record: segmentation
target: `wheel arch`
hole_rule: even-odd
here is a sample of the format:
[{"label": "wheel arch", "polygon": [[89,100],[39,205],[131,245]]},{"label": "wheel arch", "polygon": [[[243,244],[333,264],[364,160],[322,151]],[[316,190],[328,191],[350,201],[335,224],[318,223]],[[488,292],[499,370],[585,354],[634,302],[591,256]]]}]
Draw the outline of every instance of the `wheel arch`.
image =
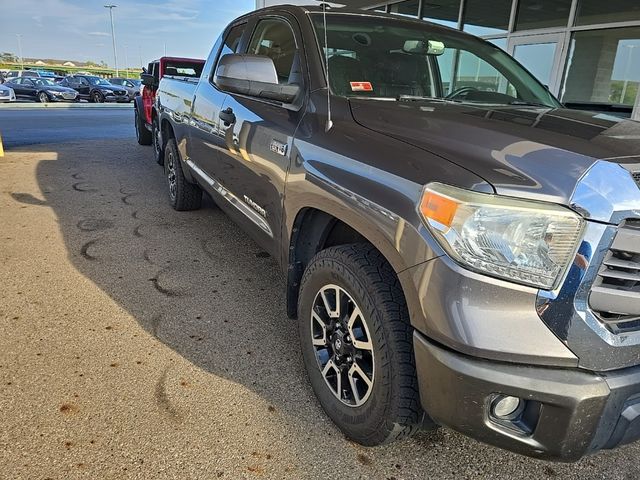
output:
[{"label": "wheel arch", "polygon": [[296,318],[297,312],[300,282],[305,269],[315,254],[329,247],[354,243],[367,243],[373,246],[378,251],[397,274],[406,267],[399,253],[392,244],[373,232],[371,227],[365,226],[361,223],[347,220],[338,214],[326,208],[326,204],[321,208],[317,206],[301,208],[296,214],[289,237],[287,260],[287,313],[290,318]]}]

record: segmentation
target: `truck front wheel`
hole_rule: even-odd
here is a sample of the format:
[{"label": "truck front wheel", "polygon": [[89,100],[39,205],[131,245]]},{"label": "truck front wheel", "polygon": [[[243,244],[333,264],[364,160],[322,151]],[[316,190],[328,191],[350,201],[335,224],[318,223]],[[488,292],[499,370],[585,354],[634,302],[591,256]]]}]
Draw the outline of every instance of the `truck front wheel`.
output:
[{"label": "truck front wheel", "polygon": [[200,208],[202,199],[202,191],[199,186],[189,183],[185,177],[183,172],[178,150],[175,139],[171,138],[167,142],[164,151],[164,169],[168,187],[171,206],[178,211],[182,211],[195,210]]},{"label": "truck front wheel", "polygon": [[390,442],[412,434],[420,427],[425,415],[420,405],[413,350],[412,333],[407,307],[399,281],[391,267],[375,248],[367,244],[352,244],[328,248],[318,253],[310,262],[303,276],[299,301],[298,319],[303,357],[311,385],[321,405],[327,414],[347,437],[363,445],[372,446]]}]

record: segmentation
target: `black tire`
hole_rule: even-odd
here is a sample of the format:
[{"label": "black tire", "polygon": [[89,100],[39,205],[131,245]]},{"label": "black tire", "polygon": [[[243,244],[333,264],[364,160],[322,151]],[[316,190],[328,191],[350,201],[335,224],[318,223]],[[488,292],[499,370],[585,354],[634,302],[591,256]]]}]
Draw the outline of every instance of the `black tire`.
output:
[{"label": "black tire", "polygon": [[103,103],[105,102],[105,98],[103,94],[99,91],[96,90],[91,93],[90,100],[93,103]]},{"label": "black tire", "polygon": [[39,91],[37,98],[38,98],[38,102],[43,103],[47,103],[51,100],[50,99],[47,93],[43,91],[41,91],[40,93]]},{"label": "black tire", "polygon": [[136,136],[138,144],[147,146],[152,144],[152,134],[148,130],[143,119],[139,114],[137,108],[134,108],[134,123],[136,132]]},{"label": "black tire", "polygon": [[[329,248],[319,253],[312,259],[304,273],[301,285],[298,312],[299,328],[303,357],[311,385],[323,409],[347,438],[366,446],[373,446],[391,442],[413,434],[422,426],[430,426],[420,404],[413,349],[411,325],[404,295],[397,277],[391,267],[377,250],[368,244],[352,244]],[[311,312],[320,290],[327,285],[338,285],[354,300],[362,313],[362,318],[370,335],[374,361],[372,389],[363,404],[356,406],[343,403],[325,381],[312,339]]]},{"label": "black tire", "polygon": [[165,175],[169,191],[169,198],[171,206],[178,211],[186,211],[199,209],[202,202],[202,191],[199,186],[188,182],[184,175],[175,139],[169,138],[165,146],[164,153],[165,157],[164,164]]},{"label": "black tire", "polygon": [[151,136],[154,155],[155,161],[160,165],[164,165],[164,154],[160,129],[157,117],[153,119],[152,126]]}]

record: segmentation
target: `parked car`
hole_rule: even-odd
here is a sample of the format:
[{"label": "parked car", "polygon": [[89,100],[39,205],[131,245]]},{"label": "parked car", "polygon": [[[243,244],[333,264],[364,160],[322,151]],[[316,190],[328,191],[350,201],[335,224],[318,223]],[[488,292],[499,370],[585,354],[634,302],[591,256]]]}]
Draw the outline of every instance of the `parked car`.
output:
[{"label": "parked car", "polygon": [[19,77],[7,81],[5,85],[12,88],[18,98],[22,98],[36,100],[41,103],[67,101],[76,101],[78,95],[75,90],[57,84],[50,79],[38,77]]},{"label": "parked car", "polygon": [[0,84],[0,102],[4,103],[8,102],[12,102],[16,101],[16,96],[14,90],[9,86],[2,84]]},{"label": "parked car", "polygon": [[137,79],[119,78],[111,78],[109,81],[111,84],[116,85],[126,90],[128,95],[129,101],[134,101],[135,97],[141,95],[141,80]]},{"label": "parked car", "polygon": [[29,70],[11,70],[5,75],[5,79],[7,80],[11,80],[12,78],[25,77],[40,77],[40,75],[37,71]]},{"label": "parked car", "polygon": [[[348,437],[364,445],[375,445],[405,437],[424,425],[445,425],[489,444],[541,459],[573,461],[589,453],[635,441],[640,433],[640,123],[564,108],[540,82],[500,48],[462,32],[398,16],[342,9],[323,14],[320,7],[276,6],[254,12],[232,22],[214,45],[200,80],[163,76],[152,113],[163,158],[169,201],[175,210],[199,209],[203,190],[279,262],[287,279],[287,313],[298,320],[302,353],[310,383],[324,411]],[[483,72],[484,86],[466,84],[478,80],[477,71]]]},{"label": "parked car", "polygon": [[201,59],[196,59],[173,57],[163,57],[150,63],[141,76],[143,86],[141,95],[135,98],[135,117],[134,119],[137,139],[139,144],[144,145],[154,145],[154,151],[156,155],[156,160],[161,164],[160,150],[156,142],[155,144],[151,133],[153,128],[151,115],[152,109],[160,79],[167,75],[178,76],[182,78],[199,78],[204,66],[205,61]]},{"label": "parked car", "polygon": [[96,76],[86,75],[69,75],[59,85],[77,90],[79,99],[85,99],[91,102],[97,103],[112,102],[128,102],[127,91],[118,86],[111,84],[106,80]]}]

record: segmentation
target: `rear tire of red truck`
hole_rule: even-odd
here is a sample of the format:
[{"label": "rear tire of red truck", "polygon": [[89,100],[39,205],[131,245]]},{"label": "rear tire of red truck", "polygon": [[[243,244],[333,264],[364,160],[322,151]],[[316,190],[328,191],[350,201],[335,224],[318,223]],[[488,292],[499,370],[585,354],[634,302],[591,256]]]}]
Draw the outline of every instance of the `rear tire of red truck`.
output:
[{"label": "rear tire of red truck", "polygon": [[146,127],[143,117],[139,113],[137,108],[134,108],[134,122],[137,142],[141,145],[147,146],[152,144],[152,135]]}]

